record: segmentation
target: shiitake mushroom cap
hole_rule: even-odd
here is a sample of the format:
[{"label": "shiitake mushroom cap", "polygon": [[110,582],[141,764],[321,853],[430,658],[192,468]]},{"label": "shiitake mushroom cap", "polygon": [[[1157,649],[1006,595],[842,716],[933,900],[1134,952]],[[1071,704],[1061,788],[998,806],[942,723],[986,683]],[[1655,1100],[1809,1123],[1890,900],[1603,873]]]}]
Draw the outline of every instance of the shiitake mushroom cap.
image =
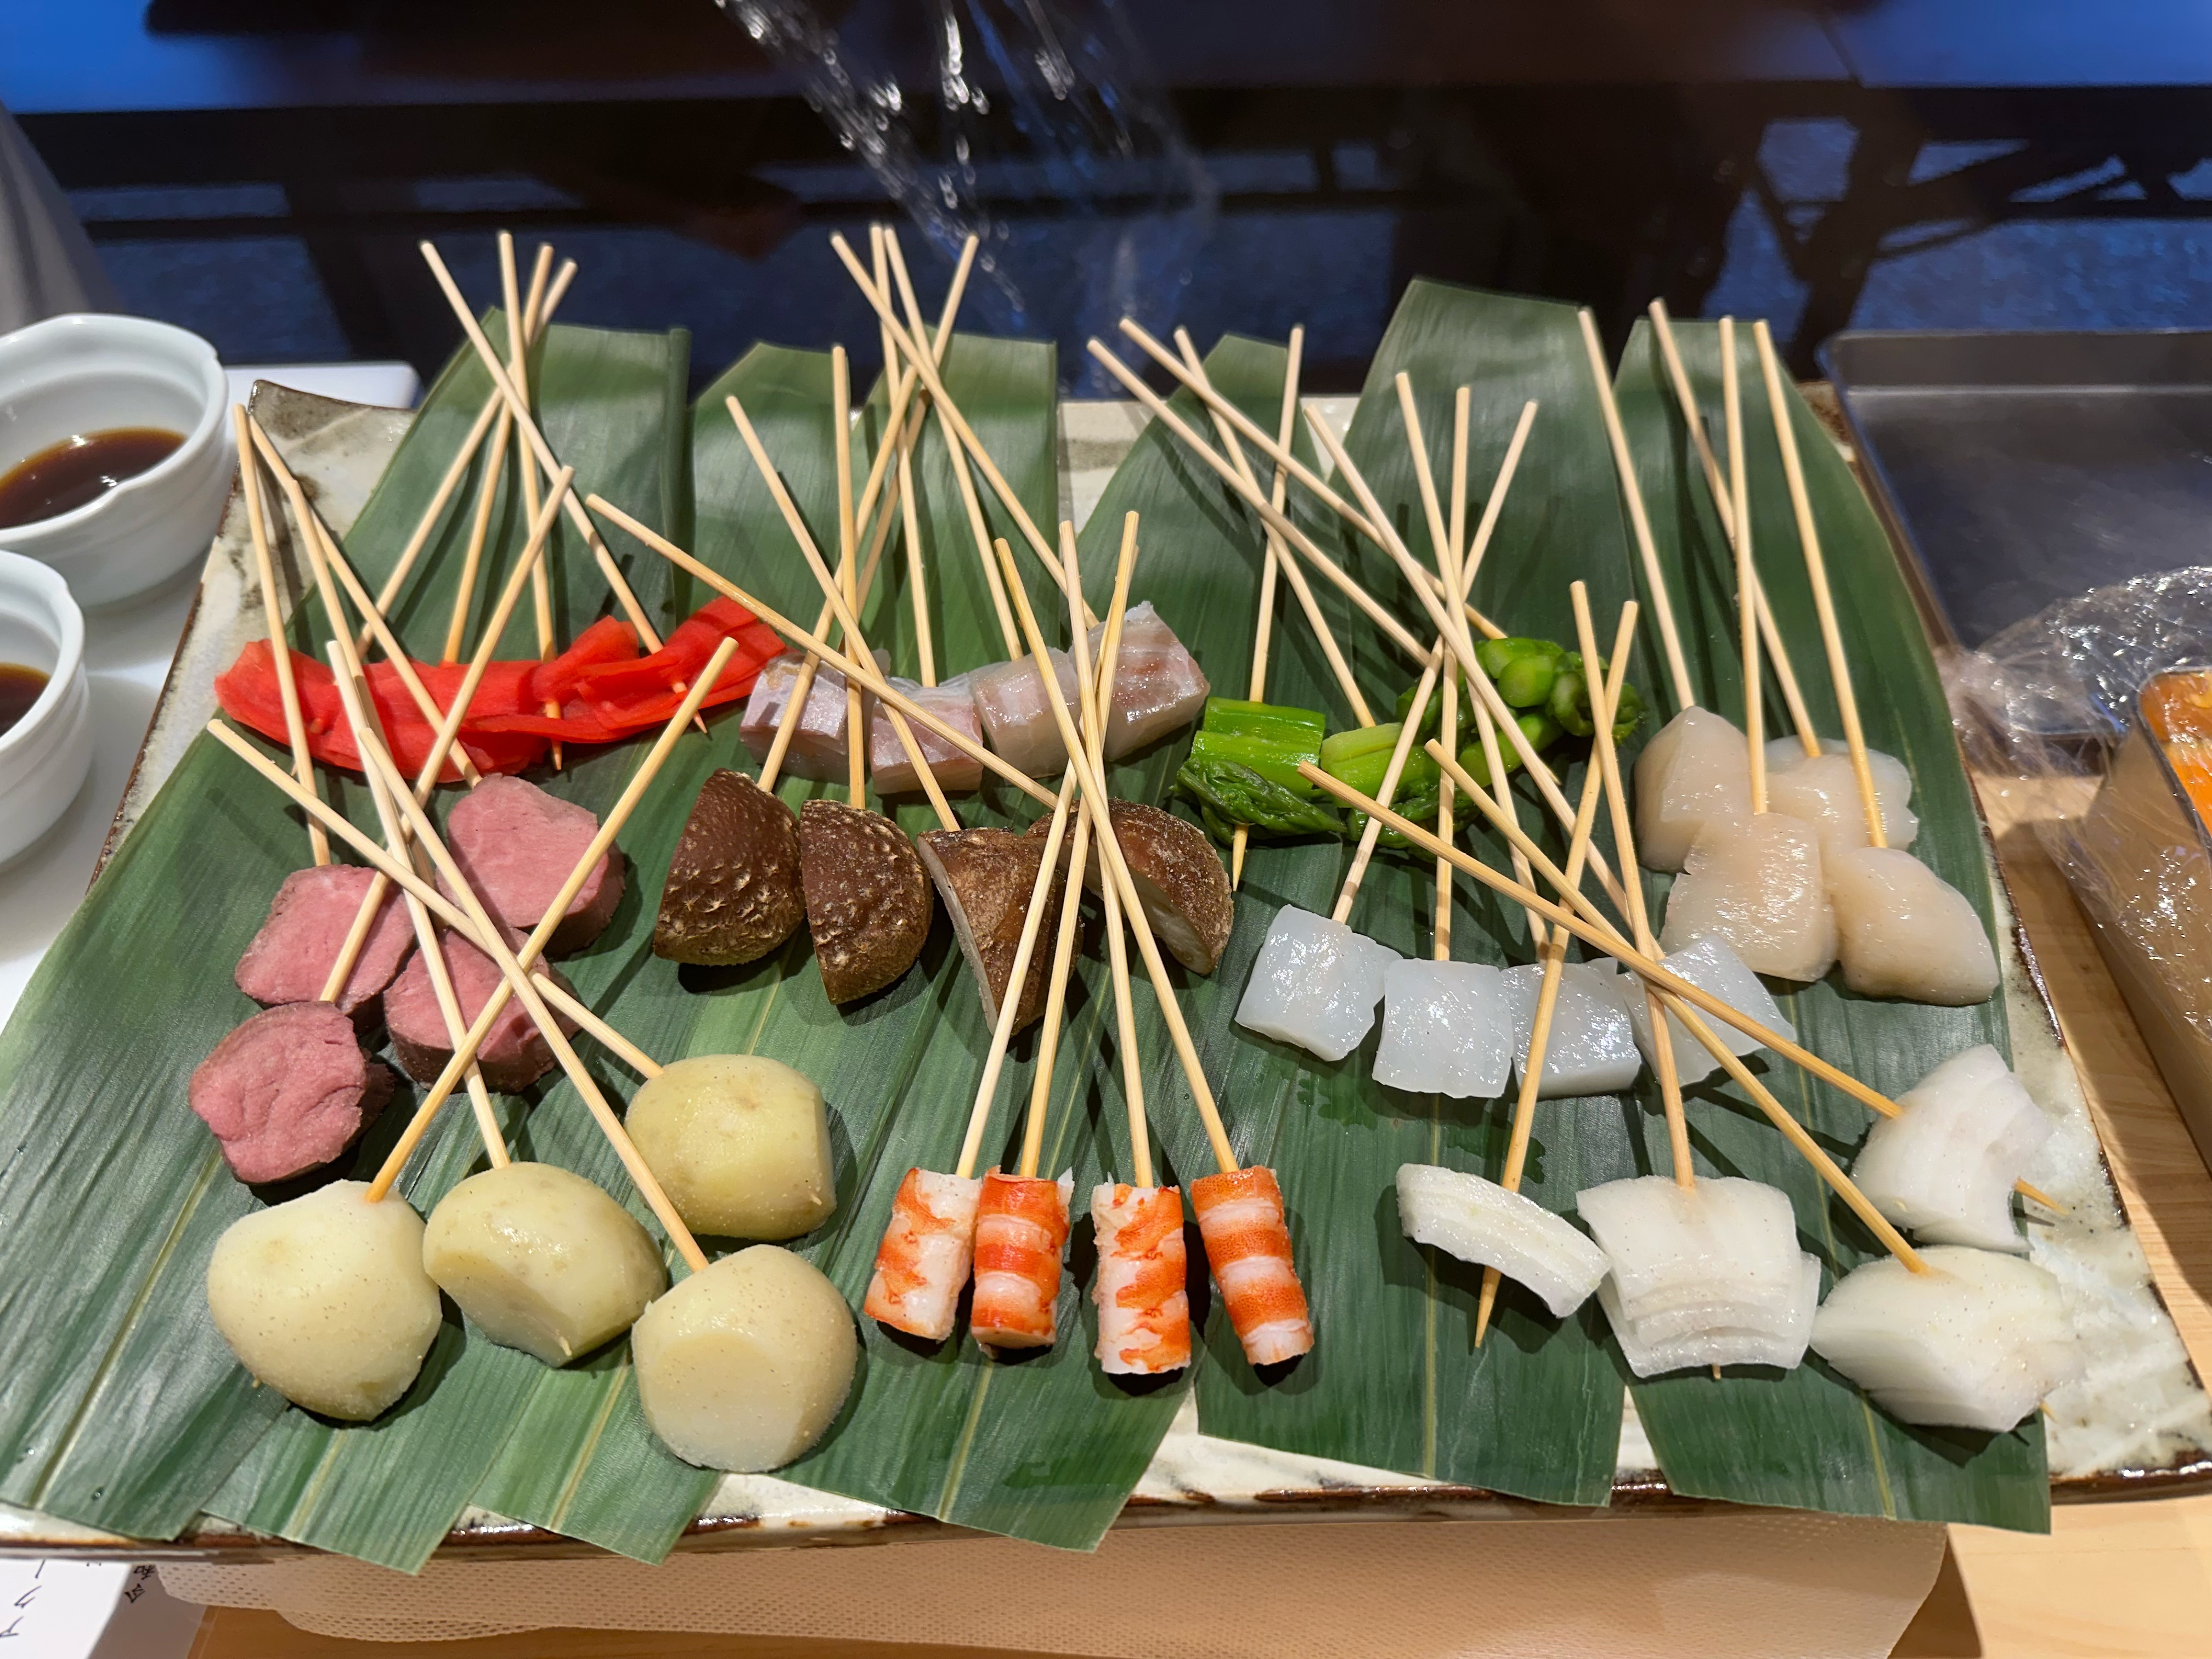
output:
[{"label": "shiitake mushroom cap", "polygon": [[934,912],[931,879],[907,834],[888,817],[837,801],[818,799],[804,802],[799,817],[799,840],[805,907],[825,992],[834,1005],[856,1000],[895,982],[914,963],[927,939]]},{"label": "shiitake mushroom cap", "polygon": [[[915,840],[916,849],[944,902],[964,956],[981,990],[986,1017],[994,1026],[1007,988],[1031,894],[1043,856],[1042,841],[996,828],[927,831]],[[1014,1029],[1017,1032],[1041,1017],[1046,998],[1052,952],[1048,935],[1033,951],[1027,975],[1018,994]],[[1048,918],[1057,915],[1065,884],[1056,873],[1047,897]]]},{"label": "shiitake mushroom cap", "polygon": [[672,860],[653,931],[653,954],[679,963],[725,966],[750,963],[778,949],[805,917],[799,825],[789,807],[740,772],[719,769],[703,784]]},{"label": "shiitake mushroom cap", "polygon": [[[1225,949],[1234,921],[1233,901],[1227,874],[1208,837],[1199,828],[1159,808],[1142,803],[1115,799],[1109,812],[1131,878],[1158,940],[1179,963],[1194,972],[1210,975]],[[1100,890],[1101,874],[1095,848],[1085,872],[1085,885],[1094,893]],[[1049,822],[1041,819],[1028,833],[1042,836]]]}]

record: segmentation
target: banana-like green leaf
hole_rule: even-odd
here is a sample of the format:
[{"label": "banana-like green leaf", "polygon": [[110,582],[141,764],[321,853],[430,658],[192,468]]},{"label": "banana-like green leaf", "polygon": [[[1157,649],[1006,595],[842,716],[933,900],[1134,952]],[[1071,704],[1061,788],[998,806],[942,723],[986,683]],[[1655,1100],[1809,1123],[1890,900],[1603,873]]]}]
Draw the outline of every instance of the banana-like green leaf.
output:
[{"label": "banana-like green leaf", "polygon": [[[1684,1374],[1634,1385],[1634,1399],[1669,1484],[1684,1495],[1923,1521],[1970,1522],[2042,1531],[2048,1526],[2048,1480],[2039,1418],[2006,1435],[1908,1427],[1892,1419],[1814,1355],[1786,1376],[1746,1367],[1719,1380]],[[1925,635],[1881,525],[1841,455],[1794,389],[1785,392],[1869,741],[1910,766],[1921,828],[1912,852],[1972,900],[1987,927],[1995,926],[1984,841]],[[1743,707],[1732,560],[1652,332],[1639,324],[1617,376],[1622,411],[1699,698],[1740,721]],[[1893,1097],[1942,1060],[1978,1042],[2009,1048],[2002,999],[1960,1010],[1872,1000],[1845,993],[1835,977],[1781,999],[1804,1043]],[[1820,733],[1834,738],[1841,727],[1755,347],[1747,327],[1737,337],[1755,558]],[[1792,1194],[1804,1241],[1833,1277],[1881,1253],[1871,1237],[1734,1088],[1692,1090],[1689,1110],[1699,1171],[1765,1180]],[[1786,1064],[1762,1056],[1765,1079],[1780,1100],[1846,1164],[1871,1120],[1866,1109]],[[1717,326],[1680,323],[1674,329],[1717,448],[1725,451]],[[1769,736],[1789,733],[1788,718],[1769,675],[1764,709]]]}]

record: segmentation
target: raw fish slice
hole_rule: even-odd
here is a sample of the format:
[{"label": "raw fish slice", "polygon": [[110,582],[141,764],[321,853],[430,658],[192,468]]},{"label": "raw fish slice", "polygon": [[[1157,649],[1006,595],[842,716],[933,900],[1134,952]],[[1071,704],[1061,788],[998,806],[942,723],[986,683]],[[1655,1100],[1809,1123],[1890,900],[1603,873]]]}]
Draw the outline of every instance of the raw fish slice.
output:
[{"label": "raw fish slice", "polygon": [[1153,1375],[1181,1369],[1189,1363],[1191,1350],[1183,1208],[1177,1188],[1139,1188],[1109,1182],[1095,1187],[1091,1202],[1099,1266],[1091,1296],[1098,1310],[1098,1332],[1094,1352],[1103,1370],[1112,1375]]},{"label": "raw fish slice", "polygon": [[1829,905],[1819,842],[1812,828],[1796,819],[1773,812],[1708,821],[1669,895],[1661,945],[1669,955],[1703,937],[1720,938],[1753,971],[1807,982],[1823,977],[1837,957],[1836,924]]},{"label": "raw fish slice", "polygon": [[1191,1183],[1191,1200],[1212,1275],[1249,1362],[1255,1365],[1279,1364],[1310,1351],[1316,1342],[1308,1303],[1295,1267],[1282,1194],[1272,1169],[1250,1164],[1239,1170],[1200,1177]]},{"label": "raw fish slice", "polygon": [[2057,1281],[2045,1271],[2013,1255],[1939,1244],[1920,1252],[1931,1273],[1914,1273],[1891,1256],[1866,1263],[1838,1282],[1814,1318],[1810,1345],[1826,1361],[1869,1393],[1876,1403],[1905,1422],[2006,1431],[2030,1415],[2050,1392],[2082,1375],[2086,1365]]},{"label": "raw fish slice", "polygon": [[1929,1243],[2024,1253],[2028,1248],[2014,1219],[2011,1193],[2030,1159],[2053,1133],[2053,1126],[1992,1046],[1981,1043],[1945,1061],[1898,1099],[1899,1116],[1877,1120],[1853,1168],[1854,1178],[1870,1200],[1889,1218]]},{"label": "raw fish slice", "polygon": [[1581,1192],[1577,1201],[1582,1218],[1609,1259],[1618,1302],[1632,1320],[1707,1302],[1778,1309],[1796,1292],[1801,1267],[1795,1216],[1787,1196],[1777,1188],[1737,1177],[1700,1178],[1692,1188],[1680,1188],[1668,1176],[1655,1175],[1615,1181]]},{"label": "raw fish slice", "polygon": [[[1868,845],[1865,814],[1845,744],[1828,739],[1820,757],[1807,757],[1796,739],[1784,739],[1767,744],[1769,810],[1800,818],[1815,827],[1825,855]],[[1918,820],[1909,806],[1913,785],[1910,771],[1895,757],[1871,749],[1868,753],[1888,846],[1908,848],[1917,836]]]},{"label": "raw fish slice", "polygon": [[1462,1098],[1489,1098],[1503,1092],[1512,1073],[1516,1025],[1500,970],[1494,966],[1456,962],[1399,960],[1388,963],[1383,971],[1384,1023],[1373,1070],[1375,1081],[1410,1092],[1438,1093]]},{"label": "raw fish slice", "polygon": [[1554,1317],[1564,1317],[1582,1304],[1606,1276],[1609,1266],[1602,1251],[1571,1224],[1529,1199],[1480,1176],[1433,1165],[1407,1163],[1398,1170],[1395,1182],[1401,1228],[1415,1242],[1435,1246],[1463,1261],[1492,1267],[1539,1295]]},{"label": "raw fish slice", "polygon": [[1337,1061],[1358,1047],[1373,1024],[1376,1006],[1383,994],[1385,969],[1401,959],[1397,953],[1334,920],[1286,905],[1278,911],[1254,965],[1234,1020],[1244,1028],[1304,1048],[1325,1060]]},{"label": "raw fish slice", "polygon": [[[1608,1093],[1631,1086],[1643,1066],[1632,1025],[1623,1006],[1618,969],[1609,963],[1564,963],[1556,1007],[1547,1037],[1540,1098],[1575,1097]],[[1541,986],[1542,967],[1532,963],[1503,970],[1502,987],[1514,1018],[1513,1055],[1516,1075],[1524,1071]]]},{"label": "raw fish slice", "polygon": [[[879,796],[919,792],[922,783],[896,731],[888,719],[872,719],[869,728],[870,780]],[[893,676],[889,684],[929,712],[981,743],[983,738],[968,675],[963,674],[932,688]],[[940,787],[948,794],[974,790],[981,785],[982,765],[915,720],[907,723]]]},{"label": "raw fish slice", "polygon": [[866,1316],[928,1340],[941,1340],[951,1334],[956,1320],[957,1301],[969,1279],[981,1182],[915,1168],[908,1170],[895,1196],[893,1212],[880,1245],[863,1307]]},{"label": "raw fish slice", "polygon": [[[1066,757],[1052,706],[1034,659],[1025,657],[973,670],[969,677],[974,702],[992,749],[1011,764],[1035,779],[1055,774],[1064,768]],[[1053,647],[1048,653],[1065,699],[1072,709],[1078,704],[1079,692],[1073,659],[1066,653]]]},{"label": "raw fish slice", "polygon": [[1827,866],[1827,887],[1837,924],[1844,984],[1861,994],[1946,1006],[1968,1006],[1985,1000],[2000,983],[1996,959],[1980,917],[1969,900],[1911,854],[1899,849],[1864,848],[1837,855]]},{"label": "raw fish slice", "polygon": [[[824,665],[818,668],[783,763],[782,776],[842,782],[848,777],[845,727],[848,709],[847,684],[842,673]],[[804,654],[787,651],[761,668],[740,722],[740,737],[757,762],[764,761],[771,749],[787,704],[804,663]],[[873,721],[874,698],[863,694],[863,731]],[[889,674],[889,654],[880,650],[873,653],[879,674]]]},{"label": "raw fish slice", "polygon": [[[1194,657],[1147,600],[1126,611],[1117,658],[1112,702],[1103,737],[1107,757],[1115,759],[1199,717],[1210,691],[1210,684]],[[1100,662],[1106,624],[1102,621],[1088,635],[1092,662]]]},{"label": "raw fish slice", "polygon": [[1656,733],[1637,758],[1633,782],[1638,858],[1650,869],[1680,871],[1698,834],[1710,818],[1746,816],[1750,806],[1747,740],[1742,732],[1725,718],[1704,708],[1692,708],[1677,715]]},{"label": "raw fish slice", "polygon": [[[1795,1041],[1796,1028],[1781,1012],[1771,994],[1724,939],[1709,936],[1694,939],[1666,957],[1663,965],[1678,976],[1710,993],[1786,1038]],[[1669,1012],[1666,1019],[1681,1085],[1692,1087],[1721,1068],[1702,1042],[1691,1036],[1678,1017]],[[1631,974],[1619,981],[1640,1051],[1650,1064],[1656,1055],[1648,1005],[1641,981]],[[1715,1015],[1704,1014],[1704,1022],[1734,1054],[1744,1057],[1764,1046]]]},{"label": "raw fish slice", "polygon": [[1778,1323],[1752,1326],[1717,1326],[1667,1339],[1655,1337],[1647,1327],[1623,1318],[1611,1280],[1599,1286],[1599,1298],[1626,1360],[1638,1376],[1650,1376],[1692,1367],[1762,1364],[1790,1370],[1801,1364],[1808,1344],[1819,1296],[1821,1267],[1814,1256],[1802,1254],[1789,1315]]}]

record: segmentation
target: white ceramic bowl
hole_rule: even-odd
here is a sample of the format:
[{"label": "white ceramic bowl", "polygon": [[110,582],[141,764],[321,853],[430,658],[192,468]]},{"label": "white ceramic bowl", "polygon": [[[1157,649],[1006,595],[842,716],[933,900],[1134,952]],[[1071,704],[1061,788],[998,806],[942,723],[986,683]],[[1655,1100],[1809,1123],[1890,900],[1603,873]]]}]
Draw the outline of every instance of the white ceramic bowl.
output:
[{"label": "white ceramic bowl", "polygon": [[84,784],[92,757],[92,732],[83,653],[84,633],[82,616],[62,578],[46,564],[16,555],[0,551],[0,661],[43,670],[50,678],[40,697],[16,724],[0,734],[0,866],[24,853],[52,827]]},{"label": "white ceramic bowl", "polygon": [[33,557],[61,572],[81,607],[110,605],[158,585],[205,554],[219,522],[231,472],[225,378],[212,345],[187,331],[140,318],[83,313],[53,317],[0,337],[0,471],[73,434],[123,427],[160,427],[185,434],[185,441],[161,462],[73,511],[31,524],[0,529],[0,548]]}]

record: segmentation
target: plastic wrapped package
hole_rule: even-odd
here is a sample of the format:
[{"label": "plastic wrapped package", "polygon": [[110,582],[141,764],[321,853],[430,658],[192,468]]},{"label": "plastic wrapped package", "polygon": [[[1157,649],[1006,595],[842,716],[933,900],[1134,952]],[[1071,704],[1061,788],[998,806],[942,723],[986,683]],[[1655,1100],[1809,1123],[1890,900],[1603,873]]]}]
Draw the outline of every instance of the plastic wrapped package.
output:
[{"label": "plastic wrapped package", "polygon": [[2010,781],[2038,802],[2035,830],[2092,923],[2093,934],[2203,1154],[2212,1163],[2212,566],[2134,579],[2063,601],[1947,665],[1954,714],[1976,771]]}]

